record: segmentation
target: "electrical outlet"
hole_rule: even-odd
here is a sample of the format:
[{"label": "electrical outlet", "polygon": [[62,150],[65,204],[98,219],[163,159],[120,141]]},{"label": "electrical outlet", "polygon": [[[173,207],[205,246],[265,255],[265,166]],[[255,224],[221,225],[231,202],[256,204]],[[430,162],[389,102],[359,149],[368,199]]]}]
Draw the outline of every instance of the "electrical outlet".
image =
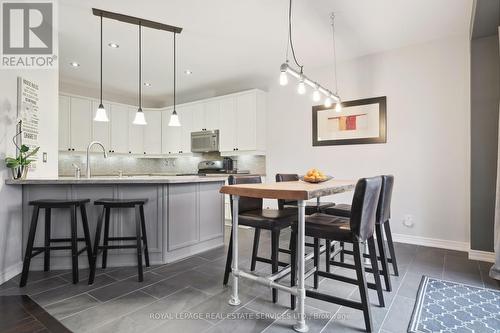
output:
[{"label": "electrical outlet", "polygon": [[47,163],[47,152],[43,152],[43,156],[42,154],[43,158],[42,156],[43,163]]},{"label": "electrical outlet", "polygon": [[413,218],[413,216],[409,214],[408,214],[404,216],[403,221],[403,225],[409,228],[413,227],[414,223]]}]

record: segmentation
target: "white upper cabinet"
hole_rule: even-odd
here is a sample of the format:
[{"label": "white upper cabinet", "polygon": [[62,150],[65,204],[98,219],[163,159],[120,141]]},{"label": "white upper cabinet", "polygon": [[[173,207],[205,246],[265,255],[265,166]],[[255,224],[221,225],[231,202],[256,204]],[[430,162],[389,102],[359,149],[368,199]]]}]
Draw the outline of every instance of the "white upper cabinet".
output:
[{"label": "white upper cabinet", "polygon": [[129,134],[128,130],[129,124],[129,108],[124,106],[118,105],[113,104],[109,113],[108,114],[108,118],[110,115],[110,127],[111,131],[110,135],[111,137],[110,148],[111,152],[116,153],[129,153]]},{"label": "white upper cabinet", "polygon": [[162,111],[162,153],[171,155],[176,154],[181,150],[181,127],[169,127],[168,125],[172,111],[172,109],[167,109],[164,111]]},{"label": "white upper cabinet", "polygon": [[110,145],[110,125],[111,121],[110,114],[110,104],[103,104],[110,119],[110,122],[99,122],[93,121],[94,116],[95,118],[96,111],[99,105],[99,102],[95,101],[92,104],[92,140],[101,142],[104,146],[108,152],[112,152]]},{"label": "white upper cabinet", "polygon": [[204,127],[207,130],[215,130],[219,129],[220,125],[220,101],[218,100],[212,100],[214,101],[210,101],[203,103],[204,115],[205,122]]},{"label": "white upper cabinet", "polygon": [[248,151],[257,150],[257,99],[256,93],[240,94],[236,98],[236,129],[237,133],[236,138],[237,139],[236,146],[236,150]]},{"label": "white upper cabinet", "polygon": [[86,151],[86,149],[91,140],[92,123],[91,116],[91,110],[92,104],[91,100],[85,99],[83,98],[71,97],[70,102],[70,133],[71,151]]},{"label": "white upper cabinet", "polygon": [[135,125],[132,123],[135,117],[136,112],[137,108],[128,107],[128,111],[129,118],[128,121],[129,145],[129,152],[133,154],[144,154],[144,131],[145,125]]},{"label": "white upper cabinet", "polygon": [[223,151],[227,152],[231,151],[235,151],[236,145],[236,115],[235,108],[236,102],[234,97],[230,96],[219,99],[220,114],[219,132],[219,148],[221,152]]},{"label": "white upper cabinet", "polygon": [[58,113],[59,121],[59,131],[58,135],[59,149],[61,151],[67,151],[71,150],[70,143],[70,97],[61,95],[59,97],[59,115]]},{"label": "white upper cabinet", "polygon": [[180,106],[176,109],[179,116],[179,120],[181,124],[180,128],[181,132],[181,139],[180,146],[177,153],[191,153],[191,132],[193,132],[193,121],[195,113],[201,109],[197,106],[188,105],[190,106]]},{"label": "white upper cabinet", "polygon": [[147,124],[144,128],[144,151],[146,154],[157,155],[162,153],[162,112],[158,111],[144,111]]},{"label": "white upper cabinet", "polygon": [[[193,132],[200,131],[204,130],[206,125],[205,120],[205,112],[203,103],[192,103],[190,104],[185,106],[181,106],[181,108],[185,110],[189,110],[191,118],[191,129]],[[181,125],[183,125],[182,122]]]}]

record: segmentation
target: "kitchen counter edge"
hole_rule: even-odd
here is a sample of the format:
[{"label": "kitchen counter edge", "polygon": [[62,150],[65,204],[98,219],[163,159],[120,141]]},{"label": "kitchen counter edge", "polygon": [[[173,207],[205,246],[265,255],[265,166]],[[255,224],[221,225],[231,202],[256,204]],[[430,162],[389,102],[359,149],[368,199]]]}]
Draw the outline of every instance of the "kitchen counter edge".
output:
[{"label": "kitchen counter edge", "polygon": [[113,184],[170,184],[193,183],[218,182],[224,182],[227,177],[213,177],[185,176],[173,176],[169,177],[136,177],[114,178],[93,178],[89,179],[85,178],[70,178],[40,179],[31,179],[19,180],[7,179],[4,184],[11,185],[70,185]]}]

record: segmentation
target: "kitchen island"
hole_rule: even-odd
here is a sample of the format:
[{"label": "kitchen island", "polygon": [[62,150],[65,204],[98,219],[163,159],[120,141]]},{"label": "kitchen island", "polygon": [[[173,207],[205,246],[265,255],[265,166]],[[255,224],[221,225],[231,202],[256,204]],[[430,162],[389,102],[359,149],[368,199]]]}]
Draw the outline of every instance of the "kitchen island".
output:
[{"label": "kitchen island", "polygon": [[[218,192],[225,182],[225,177],[173,176],[135,176],[131,177],[112,177],[76,178],[65,177],[50,179],[6,180],[7,185],[23,186],[23,252],[25,248],[32,211],[32,207],[28,205],[29,201],[40,199],[90,199],[91,203],[87,205],[87,213],[91,235],[93,241],[97,220],[103,207],[94,206],[92,201],[103,198],[145,198],[149,200],[144,207],[151,264],[163,264],[182,259],[224,244],[224,196]],[[112,211],[110,227],[110,237],[121,237],[135,235],[135,217],[133,208]],[[70,210],[58,209],[52,212],[52,238],[70,237]],[[135,266],[137,261],[135,250],[131,249],[110,250],[108,257],[108,266]],[[51,269],[67,269],[71,267],[71,256],[69,251],[51,251]],[[43,244],[44,231],[43,214],[41,214],[37,229],[35,244]],[[32,259],[31,270],[43,270],[43,256],[37,256]],[[87,260],[80,260],[80,267],[88,267]],[[80,222],[78,236],[83,236]]]}]

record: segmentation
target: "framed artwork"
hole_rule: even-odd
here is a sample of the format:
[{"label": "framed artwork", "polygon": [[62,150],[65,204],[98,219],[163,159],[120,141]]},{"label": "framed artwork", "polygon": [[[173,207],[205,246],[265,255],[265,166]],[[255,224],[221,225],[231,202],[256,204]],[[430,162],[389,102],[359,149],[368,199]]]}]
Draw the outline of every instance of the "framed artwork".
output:
[{"label": "framed artwork", "polygon": [[387,132],[386,115],[386,96],[342,102],[342,112],[335,112],[335,103],[330,107],[326,107],[322,105],[312,107],[312,120],[313,146],[342,145],[363,144],[386,143]]}]

